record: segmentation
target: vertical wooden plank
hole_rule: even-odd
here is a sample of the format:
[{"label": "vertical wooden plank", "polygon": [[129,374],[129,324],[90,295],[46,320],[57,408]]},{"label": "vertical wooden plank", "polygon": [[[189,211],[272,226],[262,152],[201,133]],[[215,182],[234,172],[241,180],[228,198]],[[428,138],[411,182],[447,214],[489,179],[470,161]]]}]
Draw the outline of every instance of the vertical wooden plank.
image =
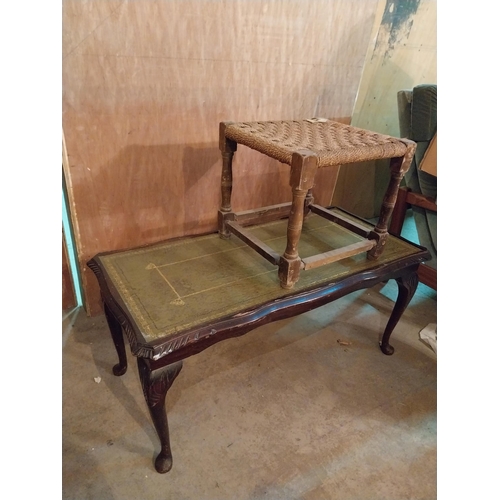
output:
[{"label": "vertical wooden plank", "polygon": [[[72,227],[75,248],[76,252],[78,271],[81,277],[86,268],[85,263],[85,256],[83,255],[80,228],[80,223],[77,210],[79,208],[76,203],[74,194],[72,173],[70,170],[69,156],[67,151],[65,134],[63,129],[62,134],[62,167],[66,189],[66,194],[68,202],[68,207],[67,205],[69,219]],[[87,289],[83,286],[83,298],[82,298],[84,306],[87,307],[88,293]],[[98,301],[97,296],[93,301]],[[66,252],[67,256],[67,248],[65,244]]]},{"label": "vertical wooden plank", "polygon": [[70,268],[68,254],[63,233],[62,238],[62,309],[64,310],[71,309],[76,307],[76,300]]}]

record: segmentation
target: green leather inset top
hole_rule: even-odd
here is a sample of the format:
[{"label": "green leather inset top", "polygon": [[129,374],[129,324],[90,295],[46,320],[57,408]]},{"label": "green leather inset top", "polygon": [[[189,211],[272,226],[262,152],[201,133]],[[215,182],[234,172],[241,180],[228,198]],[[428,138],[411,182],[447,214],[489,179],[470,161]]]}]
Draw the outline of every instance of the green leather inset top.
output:
[{"label": "green leather inset top", "polygon": [[[262,304],[306,290],[318,285],[330,283],[422,251],[420,248],[390,235],[381,258],[375,261],[367,260],[365,253],[317,268],[301,272],[299,280],[290,291],[280,287],[277,268],[240,240],[233,236],[227,240],[221,239],[217,233],[162,243],[142,248],[102,255],[96,257],[147,342],[165,339],[174,334],[240,312],[246,312]],[[299,255],[303,258],[361,241],[362,238],[339,226],[315,215],[311,215],[305,219],[299,246]],[[286,243],[287,219],[248,228],[253,234],[279,253],[283,253]]]}]

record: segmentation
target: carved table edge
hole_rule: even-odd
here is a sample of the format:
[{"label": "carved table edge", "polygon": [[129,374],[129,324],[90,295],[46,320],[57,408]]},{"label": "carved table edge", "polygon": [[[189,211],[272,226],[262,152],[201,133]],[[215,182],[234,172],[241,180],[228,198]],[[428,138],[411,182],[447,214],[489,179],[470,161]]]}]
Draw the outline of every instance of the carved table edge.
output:
[{"label": "carved table edge", "polygon": [[116,290],[99,263],[99,254],[86,263],[98,278],[102,298],[122,327],[134,356],[149,359],[163,366],[184,359],[228,338],[240,336],[258,327],[270,322],[298,315],[321,306],[360,289],[369,288],[380,282],[398,278],[416,271],[420,263],[430,258],[428,251],[422,247],[413,245],[421,251],[390,263],[384,263],[372,269],[351,276],[285,296],[257,306],[244,312],[231,315],[206,324],[198,325],[192,329],[178,334],[173,334],[171,338],[146,341],[140,329],[126,312],[126,308],[120,299]]}]

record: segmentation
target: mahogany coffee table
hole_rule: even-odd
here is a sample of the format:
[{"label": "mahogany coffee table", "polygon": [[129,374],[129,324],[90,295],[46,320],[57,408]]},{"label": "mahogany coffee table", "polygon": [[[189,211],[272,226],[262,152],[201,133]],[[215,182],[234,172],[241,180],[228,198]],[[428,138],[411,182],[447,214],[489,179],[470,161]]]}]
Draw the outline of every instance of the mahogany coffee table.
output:
[{"label": "mahogany coffee table", "polygon": [[[393,278],[397,281],[399,291],[396,303],[384,332],[379,332],[379,344],[383,353],[390,355],[395,351],[389,343],[390,336],[412,297],[418,284],[417,271],[419,264],[431,257],[426,250],[399,237],[385,235],[384,251],[375,259],[368,259],[365,254],[358,253],[311,268],[290,288],[282,287],[274,263],[264,258],[245,242],[238,238],[222,239],[218,233],[179,239],[131,250],[97,254],[88,264],[98,278],[106,316],[118,356],[118,362],[113,369],[114,375],[121,376],[128,370],[123,331],[128,339],[132,353],[136,357],[145,399],[161,443],[161,451],[155,461],[155,469],[161,473],[168,472],[173,466],[165,404],[166,393],[181,370],[183,360],[225,339],[242,335],[266,323],[300,314],[333,301],[349,293]],[[297,250],[303,260],[339,248],[350,247],[365,240],[364,234],[370,234],[376,227],[339,209],[330,208],[331,220],[311,212],[304,218]],[[289,223],[285,220],[255,224],[245,229],[249,238],[263,242],[270,252],[279,253],[286,246],[289,235]],[[363,234],[358,234],[333,221],[348,221]]]}]

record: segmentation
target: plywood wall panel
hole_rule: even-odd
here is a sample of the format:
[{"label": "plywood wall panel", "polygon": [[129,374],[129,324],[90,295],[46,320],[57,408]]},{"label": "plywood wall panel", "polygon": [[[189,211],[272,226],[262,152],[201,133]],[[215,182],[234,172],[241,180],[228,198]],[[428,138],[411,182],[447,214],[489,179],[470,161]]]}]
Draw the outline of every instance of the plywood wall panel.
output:
[{"label": "plywood wall panel", "polygon": [[124,4],[123,0],[108,0],[104,1],[86,0],[74,0],[72,1],[63,1],[63,15],[62,36],[63,56],[68,56],[97,29],[119,8]]},{"label": "plywood wall panel", "polygon": [[[279,0],[258,1],[236,0],[183,0],[102,2],[65,0],[63,7],[63,125],[65,131],[73,198],[79,229],[79,256],[86,302],[91,315],[100,311],[96,281],[84,263],[96,253],[146,244],[167,238],[215,230],[220,193],[220,154],[218,148],[218,125],[220,121],[288,119],[322,116],[350,122],[377,7],[377,0],[325,0],[310,2]],[[240,145],[235,160],[234,209],[241,210],[290,200],[288,167]],[[316,200],[324,204],[329,203],[339,169],[322,170],[315,189]]]}]

